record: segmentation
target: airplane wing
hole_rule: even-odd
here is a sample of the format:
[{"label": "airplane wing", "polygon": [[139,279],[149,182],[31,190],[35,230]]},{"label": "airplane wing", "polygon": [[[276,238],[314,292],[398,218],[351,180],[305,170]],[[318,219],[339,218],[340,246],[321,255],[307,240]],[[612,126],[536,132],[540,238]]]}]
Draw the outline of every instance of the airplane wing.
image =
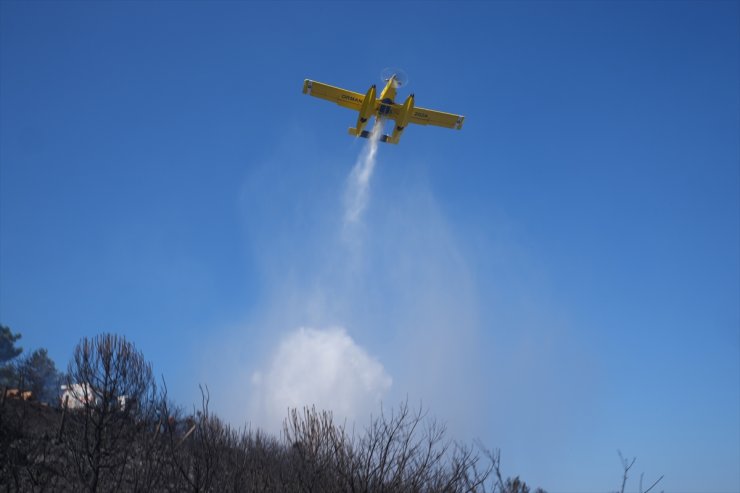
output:
[{"label": "airplane wing", "polygon": [[[420,107],[413,107],[412,112],[409,118],[409,123],[424,125],[431,125],[461,130],[464,120],[464,116],[432,110]],[[394,117],[400,117],[403,106],[394,104],[391,112]]]},{"label": "airplane wing", "polygon": [[362,94],[307,79],[305,79],[303,87],[303,93],[333,102],[339,105],[356,111],[360,111],[365,96]]}]

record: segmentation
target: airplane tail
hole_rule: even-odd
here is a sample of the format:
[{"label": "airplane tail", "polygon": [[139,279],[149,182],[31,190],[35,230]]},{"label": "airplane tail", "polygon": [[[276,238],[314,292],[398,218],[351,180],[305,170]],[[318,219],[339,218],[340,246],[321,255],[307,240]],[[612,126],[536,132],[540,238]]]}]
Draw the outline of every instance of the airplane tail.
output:
[{"label": "airplane tail", "polygon": [[[372,133],[372,132],[365,130],[359,131],[355,128],[350,127],[348,131],[350,135],[356,136],[364,138],[370,138]],[[395,140],[389,135],[384,134],[380,136],[379,141],[392,144],[398,144],[397,140]]]}]

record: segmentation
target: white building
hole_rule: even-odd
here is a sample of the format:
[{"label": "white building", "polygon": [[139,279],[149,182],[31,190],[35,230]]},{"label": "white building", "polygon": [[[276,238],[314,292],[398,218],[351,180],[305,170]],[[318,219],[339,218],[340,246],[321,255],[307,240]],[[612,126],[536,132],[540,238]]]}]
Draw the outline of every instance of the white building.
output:
[{"label": "white building", "polygon": [[61,405],[70,409],[80,409],[88,405],[94,406],[98,404],[100,400],[99,397],[90,384],[73,384],[71,385],[62,385]]}]

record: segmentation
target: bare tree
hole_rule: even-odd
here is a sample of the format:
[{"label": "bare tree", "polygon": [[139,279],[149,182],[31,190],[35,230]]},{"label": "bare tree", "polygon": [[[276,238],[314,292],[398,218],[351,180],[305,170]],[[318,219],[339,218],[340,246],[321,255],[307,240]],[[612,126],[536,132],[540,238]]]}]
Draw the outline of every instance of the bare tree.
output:
[{"label": "bare tree", "polygon": [[[634,457],[630,460],[626,459],[618,449],[618,453],[623,469],[623,475],[620,493],[624,493],[628,477],[629,472],[636,462],[636,458]],[[644,473],[641,473],[640,477],[639,488],[639,493],[648,493],[662,480],[664,476],[662,475],[647,488],[648,489],[643,490],[643,483]]]},{"label": "bare tree", "polygon": [[68,369],[67,384],[77,402],[82,403],[82,408],[71,413],[63,431],[60,435],[72,459],[73,470],[79,485],[91,492],[103,490],[108,491],[131,487],[131,470],[136,468],[136,458],[141,449],[136,439],[142,432],[149,433],[148,428],[159,402],[151,367],[134,345],[121,336],[110,334],[102,334],[91,339],[85,338],[76,347]]},{"label": "bare tree", "polygon": [[169,478],[168,483],[173,491],[190,491],[194,492],[215,491],[241,491],[247,483],[245,476],[246,450],[244,438],[246,433],[239,433],[209,411],[210,396],[207,388],[201,387],[201,407],[188,417],[181,410],[175,407],[168,408],[165,428],[169,469]]}]

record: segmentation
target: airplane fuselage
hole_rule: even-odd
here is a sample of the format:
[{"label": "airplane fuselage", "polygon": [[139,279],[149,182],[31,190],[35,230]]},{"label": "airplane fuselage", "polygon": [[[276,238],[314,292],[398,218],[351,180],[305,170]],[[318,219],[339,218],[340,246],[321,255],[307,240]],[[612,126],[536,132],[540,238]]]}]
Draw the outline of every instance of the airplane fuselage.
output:
[{"label": "airplane fuselage", "polygon": [[377,114],[382,118],[382,117],[391,113],[391,105],[395,103],[398,82],[397,84],[396,75],[392,75],[388,80],[378,99],[380,103]]}]

